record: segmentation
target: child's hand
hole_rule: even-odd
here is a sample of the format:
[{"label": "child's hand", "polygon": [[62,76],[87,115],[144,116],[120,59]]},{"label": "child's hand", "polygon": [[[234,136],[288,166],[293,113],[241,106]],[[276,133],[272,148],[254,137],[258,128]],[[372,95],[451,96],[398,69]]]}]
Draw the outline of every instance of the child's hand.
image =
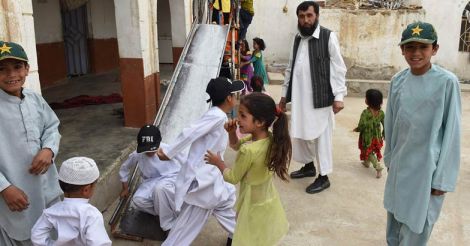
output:
[{"label": "child's hand", "polygon": [[219,152],[216,154],[208,150],[204,157],[204,159],[206,162],[206,163],[217,166],[221,163],[223,162],[220,156],[220,154]]},{"label": "child's hand", "polygon": [[123,199],[128,197],[129,195],[129,190],[127,189],[122,189],[120,194],[120,198]]},{"label": "child's hand", "polygon": [[24,210],[28,208],[29,204],[28,198],[26,194],[20,189],[12,185],[11,185],[5,189],[1,192],[1,194],[7,205],[12,212],[18,211],[19,212]]},{"label": "child's hand", "polygon": [[232,120],[228,120],[224,125],[225,130],[229,133],[235,133],[237,128],[237,120],[235,119],[230,119]]},{"label": "child's hand", "polygon": [[157,151],[157,156],[158,156],[160,160],[164,160],[164,161],[166,160],[170,160],[166,155],[160,147]]},{"label": "child's hand", "polygon": [[32,174],[37,175],[46,173],[49,167],[52,163],[52,161],[53,153],[51,149],[46,148],[40,150],[33,159],[29,172]]},{"label": "child's hand", "polygon": [[439,190],[435,189],[432,189],[431,191],[431,195],[438,196],[439,196],[443,195],[447,192]]}]

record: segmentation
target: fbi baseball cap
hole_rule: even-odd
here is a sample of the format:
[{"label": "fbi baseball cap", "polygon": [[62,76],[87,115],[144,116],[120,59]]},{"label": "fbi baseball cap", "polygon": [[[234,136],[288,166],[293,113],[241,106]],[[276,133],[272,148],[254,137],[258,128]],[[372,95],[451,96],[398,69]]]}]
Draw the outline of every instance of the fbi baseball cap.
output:
[{"label": "fbi baseball cap", "polygon": [[161,134],[159,130],[156,126],[152,125],[144,125],[140,130],[137,137],[137,141],[138,145],[137,149],[137,153],[156,151],[158,148],[162,139]]}]

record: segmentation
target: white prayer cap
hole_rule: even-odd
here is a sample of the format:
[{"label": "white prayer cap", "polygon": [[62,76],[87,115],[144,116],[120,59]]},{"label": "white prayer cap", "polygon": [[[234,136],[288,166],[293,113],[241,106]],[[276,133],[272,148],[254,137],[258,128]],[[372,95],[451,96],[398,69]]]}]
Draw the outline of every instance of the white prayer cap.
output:
[{"label": "white prayer cap", "polygon": [[78,185],[87,185],[92,183],[96,181],[99,177],[99,171],[97,166],[94,160],[86,157],[73,157],[63,162],[59,172],[59,180],[69,184]]}]

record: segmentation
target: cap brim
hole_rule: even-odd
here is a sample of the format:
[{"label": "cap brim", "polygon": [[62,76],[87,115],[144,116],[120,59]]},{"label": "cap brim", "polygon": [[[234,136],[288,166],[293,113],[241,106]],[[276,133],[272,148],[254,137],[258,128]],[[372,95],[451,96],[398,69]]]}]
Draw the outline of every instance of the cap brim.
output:
[{"label": "cap brim", "polygon": [[153,152],[158,150],[158,146],[138,146],[136,152],[138,153]]},{"label": "cap brim", "polygon": [[400,46],[406,44],[406,43],[415,42],[423,43],[428,44],[433,44],[436,40],[425,39],[415,38],[410,38],[408,39],[407,39],[399,43]]},{"label": "cap brim", "polygon": [[0,57],[0,61],[2,60],[11,59],[23,61],[28,62],[28,59],[20,58],[21,57],[9,56],[2,56],[4,57]]},{"label": "cap brim", "polygon": [[233,82],[232,80],[231,89],[231,93],[233,93],[241,91],[245,89],[245,83],[243,81],[239,80],[234,80]]}]

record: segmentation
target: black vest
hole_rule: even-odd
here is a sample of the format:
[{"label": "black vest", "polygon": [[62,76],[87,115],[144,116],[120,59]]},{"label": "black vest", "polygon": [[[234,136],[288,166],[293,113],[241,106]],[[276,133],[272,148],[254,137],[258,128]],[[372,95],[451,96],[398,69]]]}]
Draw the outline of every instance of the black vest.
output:
[{"label": "black vest", "polygon": [[[328,47],[329,38],[331,31],[321,26],[320,29],[319,39],[312,37],[308,42],[308,47],[313,96],[313,108],[321,108],[331,106],[334,101],[334,97],[330,82],[330,57]],[[301,40],[300,35],[297,35],[294,40],[293,55],[291,70],[286,98],[286,102],[290,102],[292,98],[292,82],[298,48]]]}]

